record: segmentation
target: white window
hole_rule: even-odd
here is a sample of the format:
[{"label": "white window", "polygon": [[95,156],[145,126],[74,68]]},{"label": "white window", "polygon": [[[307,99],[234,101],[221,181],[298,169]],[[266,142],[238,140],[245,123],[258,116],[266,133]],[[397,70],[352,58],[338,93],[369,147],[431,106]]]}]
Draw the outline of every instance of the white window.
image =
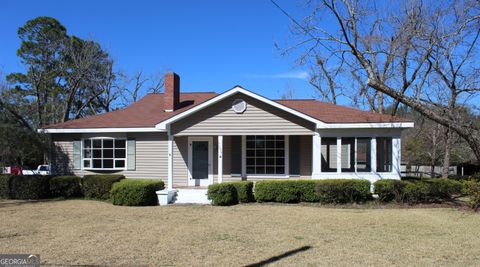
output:
[{"label": "white window", "polygon": [[246,136],[246,173],[256,175],[286,175],[286,166],[285,162],[286,158],[285,148],[286,148],[285,136]]},{"label": "white window", "polygon": [[82,150],[82,165],[84,169],[125,169],[126,165],[126,139],[100,138],[92,138],[90,139],[83,139]]}]

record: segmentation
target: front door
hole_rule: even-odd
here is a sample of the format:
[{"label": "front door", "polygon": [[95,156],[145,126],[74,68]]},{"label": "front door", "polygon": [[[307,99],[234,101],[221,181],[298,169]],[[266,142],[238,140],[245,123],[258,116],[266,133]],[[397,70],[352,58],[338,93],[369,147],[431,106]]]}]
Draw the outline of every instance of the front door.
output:
[{"label": "front door", "polygon": [[189,177],[188,186],[206,186],[212,183],[213,178],[212,173],[212,137],[189,137]]}]

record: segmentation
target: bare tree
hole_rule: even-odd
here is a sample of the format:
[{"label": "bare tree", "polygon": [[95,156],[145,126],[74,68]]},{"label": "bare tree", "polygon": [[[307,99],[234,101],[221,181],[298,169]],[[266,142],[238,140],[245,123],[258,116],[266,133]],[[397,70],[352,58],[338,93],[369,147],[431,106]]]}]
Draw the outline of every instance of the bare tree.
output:
[{"label": "bare tree", "polygon": [[144,74],[142,70],[135,72],[131,78],[124,74],[120,74],[121,78],[122,76],[123,83],[118,85],[118,89],[121,93],[124,103],[124,107],[134,102],[136,102],[146,94],[149,93],[159,93],[163,90],[164,84],[163,78],[159,75],[154,75],[148,76]]},{"label": "bare tree", "polygon": [[341,90],[335,82],[336,78],[341,70],[342,66],[340,65],[334,69],[328,69],[326,60],[325,60],[317,56],[315,61],[317,66],[311,67],[309,83],[318,91],[324,101],[330,102],[337,105],[337,97],[342,94]]},{"label": "bare tree", "polygon": [[294,99],[295,93],[295,91],[292,85],[288,83],[283,93],[281,93],[280,98],[280,99],[285,100]]},{"label": "bare tree", "polygon": [[[302,39],[298,42],[312,58],[333,56],[354,72],[365,86],[391,98],[395,104],[394,114],[399,104],[407,105],[429,119],[449,129],[465,139],[478,159],[480,159],[480,129],[470,121],[462,120],[454,114],[456,109],[453,105],[444,102],[433,96],[442,94],[428,84],[442,74],[437,70],[436,62],[448,69],[453,69],[448,80],[464,77],[469,81],[465,88],[455,91],[456,98],[449,98],[452,103],[464,105],[471,103],[473,94],[478,96],[478,87],[479,75],[473,75],[465,69],[478,70],[479,64],[477,54],[478,46],[476,41],[480,17],[479,2],[471,0],[455,1],[446,3],[442,1],[425,3],[419,0],[389,3],[370,1],[342,0],[323,0],[308,2],[313,12],[300,23],[293,21],[300,29]],[[465,61],[448,52],[448,47],[455,47],[456,55],[462,55]],[[450,67],[449,59],[455,58],[456,67]]]}]

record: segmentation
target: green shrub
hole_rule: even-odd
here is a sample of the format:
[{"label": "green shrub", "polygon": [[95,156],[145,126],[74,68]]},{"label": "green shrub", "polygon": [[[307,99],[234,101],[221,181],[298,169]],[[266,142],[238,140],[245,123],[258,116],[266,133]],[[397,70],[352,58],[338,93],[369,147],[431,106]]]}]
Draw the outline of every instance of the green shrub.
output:
[{"label": "green shrub", "polygon": [[132,206],[142,206],[157,205],[158,201],[157,198],[156,191],[164,189],[164,182],[160,180],[134,179],[125,179],[121,181],[114,184],[111,190],[110,194],[110,198],[114,205]]},{"label": "green shrub", "polygon": [[209,186],[208,189],[208,199],[212,200],[212,204],[214,205],[225,206],[238,204],[237,191],[235,187],[232,183],[217,183],[219,184],[214,184]]},{"label": "green shrub", "polygon": [[408,182],[399,180],[391,179],[386,179],[382,180],[379,180],[374,183],[374,193],[379,195],[379,201],[384,202],[396,201],[397,202],[402,202],[403,200],[405,186],[406,186]]},{"label": "green shrub", "polygon": [[11,180],[12,175],[8,174],[3,174],[1,175],[0,176],[0,198],[6,199],[11,198],[10,186]]},{"label": "green shrub", "polygon": [[276,181],[273,180],[257,182],[255,186],[255,197],[258,202],[276,202],[287,203],[310,202],[335,203],[342,203],[361,202],[365,201],[371,197],[370,190],[370,182],[366,180],[358,180],[339,179],[335,180],[298,180]]},{"label": "green shrub", "polygon": [[411,179],[406,181],[404,180],[380,180],[374,183],[375,193],[379,195],[379,200],[383,202],[395,201],[400,202],[404,202],[413,204],[418,203],[425,203],[440,202],[452,199],[456,195],[462,194],[462,182],[456,180],[439,178],[432,178],[430,179]]},{"label": "green shrub", "polygon": [[357,203],[364,202],[371,199],[371,195],[370,188],[371,183],[367,180],[359,179],[331,179],[327,180],[323,180],[316,184],[316,190],[320,203]]},{"label": "green shrub", "polygon": [[463,190],[463,185],[461,182],[449,179],[443,178],[438,179],[429,179],[425,181],[429,184],[429,198],[435,201],[448,200],[452,199],[453,196],[461,194]]},{"label": "green shrub", "polygon": [[41,199],[50,197],[49,179],[50,181],[51,177],[49,176],[42,176],[34,175],[30,176],[17,175],[11,176],[10,183],[10,197],[14,199]]},{"label": "green shrub", "polygon": [[254,195],[257,202],[275,202],[279,194],[283,187],[282,186],[284,181],[276,181],[271,180],[267,181],[262,181],[256,182],[254,191]]},{"label": "green shrub", "polygon": [[227,182],[227,184],[231,184],[235,187],[237,195],[237,198],[240,203],[246,203],[255,201],[255,199],[253,193],[253,182],[249,181],[241,181],[237,182]]},{"label": "green shrub", "polygon": [[429,192],[429,184],[424,181],[418,181],[414,182],[410,181],[408,182],[407,182],[403,192],[403,201],[411,204],[420,203],[426,202],[428,200]]},{"label": "green shrub", "polygon": [[404,189],[404,201],[412,204],[417,203],[429,203],[440,202],[448,200],[451,200],[454,195],[462,194],[462,189],[463,187],[461,182],[449,179],[441,178],[432,178],[416,181],[409,181]]},{"label": "green shrub", "polygon": [[274,180],[258,181],[255,186],[255,197],[256,201],[261,202],[269,202],[292,203],[297,203],[301,201],[301,186],[298,186],[304,181],[297,180],[287,181],[289,180],[282,181]]},{"label": "green shrub", "polygon": [[81,178],[77,176],[59,176],[51,178],[50,182],[50,191],[53,197],[62,197],[66,198],[75,197],[81,197],[82,195]]},{"label": "green shrub", "polygon": [[472,209],[476,211],[479,209],[480,205],[480,181],[476,180],[469,180],[471,181],[466,181],[464,184],[464,192],[469,198],[469,203]]},{"label": "green shrub", "polygon": [[125,178],[123,175],[86,175],[83,179],[83,186],[84,196],[89,199],[108,200],[111,189],[113,184]]}]

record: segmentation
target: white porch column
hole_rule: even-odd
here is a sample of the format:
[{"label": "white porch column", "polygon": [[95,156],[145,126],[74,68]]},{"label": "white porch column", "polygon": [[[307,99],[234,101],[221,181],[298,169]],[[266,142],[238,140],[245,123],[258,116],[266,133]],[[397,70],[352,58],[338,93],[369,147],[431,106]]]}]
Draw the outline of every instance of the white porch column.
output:
[{"label": "white porch column", "polygon": [[398,178],[402,177],[401,176],[401,138],[399,137],[395,137],[393,138],[392,139],[392,148],[393,146],[392,153],[392,171],[393,173],[398,175]]},{"label": "white porch column", "polygon": [[173,135],[171,135],[170,130],[169,128],[168,131],[168,174],[168,185],[167,189],[170,190],[174,189],[173,188]]},{"label": "white porch column", "polygon": [[321,171],[321,137],[319,133],[317,132],[316,131],[312,137],[312,178],[316,178],[320,175]]},{"label": "white porch column", "polygon": [[342,162],[341,147],[342,141],[341,137],[337,137],[337,158],[336,156],[337,162],[337,173],[341,173]]},{"label": "white porch column", "polygon": [[217,163],[218,169],[217,173],[218,183],[222,183],[223,181],[223,136],[218,136],[218,145],[217,143],[218,151],[218,165]]},{"label": "white porch column", "polygon": [[377,166],[377,152],[376,137],[372,137],[371,142],[371,171],[372,173],[376,173]]}]

